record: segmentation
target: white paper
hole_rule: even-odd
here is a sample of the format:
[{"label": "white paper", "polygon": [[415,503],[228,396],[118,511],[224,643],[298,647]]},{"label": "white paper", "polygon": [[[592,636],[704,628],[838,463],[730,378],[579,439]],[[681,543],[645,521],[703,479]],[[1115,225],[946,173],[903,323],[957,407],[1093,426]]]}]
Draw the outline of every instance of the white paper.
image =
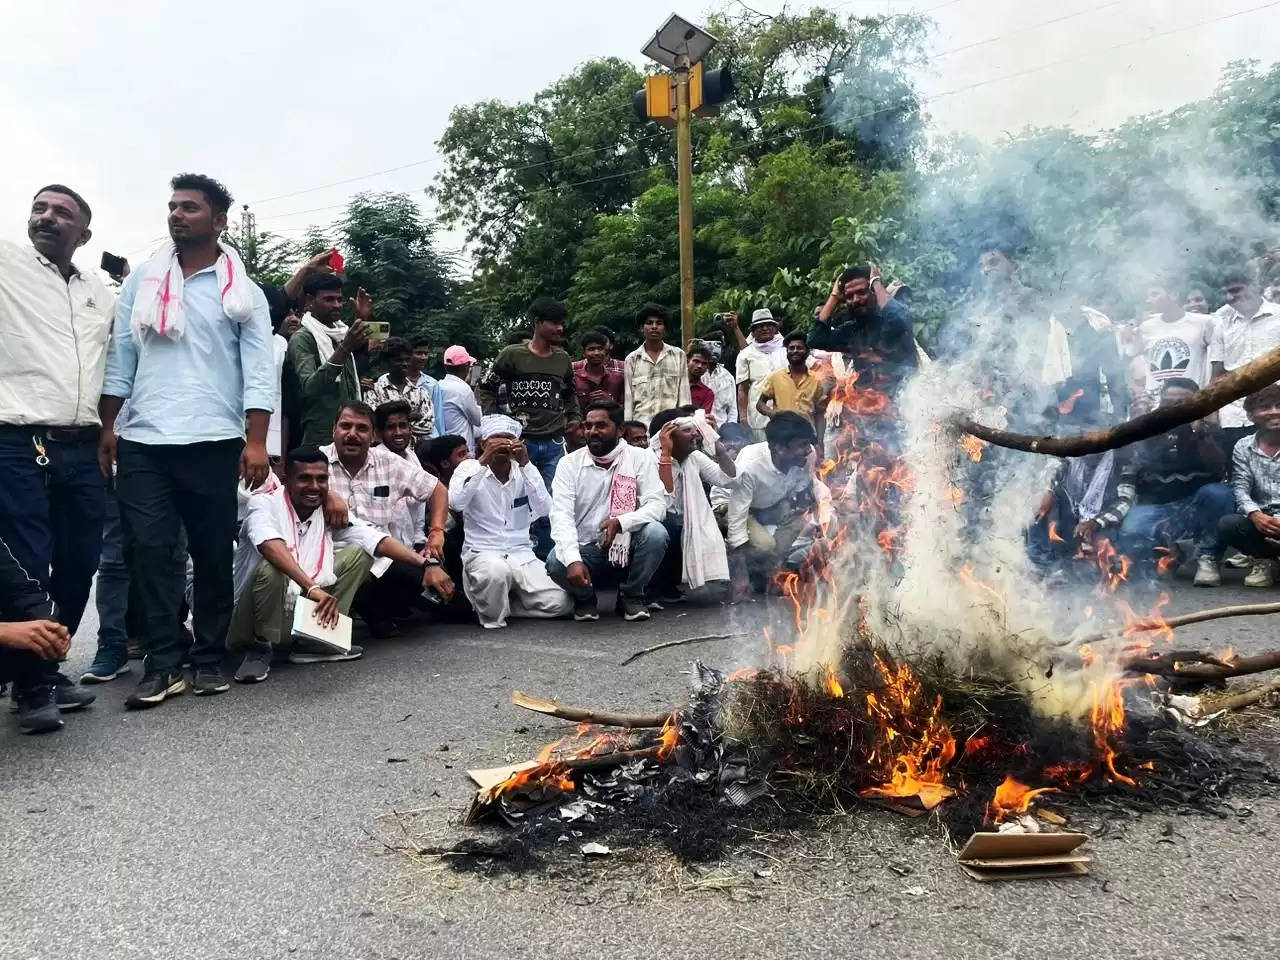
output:
[{"label": "white paper", "polygon": [[337,625],[325,628],[315,617],[316,603],[305,597],[298,596],[294,608],[292,633],[295,638],[299,637],[314,641],[339,652],[349,652],[351,647],[352,620],[347,616],[339,614]]}]

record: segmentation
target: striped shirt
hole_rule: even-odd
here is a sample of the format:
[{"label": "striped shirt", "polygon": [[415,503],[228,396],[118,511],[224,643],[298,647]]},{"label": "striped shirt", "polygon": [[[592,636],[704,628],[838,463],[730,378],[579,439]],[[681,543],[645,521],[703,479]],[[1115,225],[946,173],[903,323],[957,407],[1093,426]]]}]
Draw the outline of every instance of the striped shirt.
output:
[{"label": "striped shirt", "polygon": [[439,480],[410,460],[402,458],[382,447],[370,447],[364,464],[353,476],[341,462],[333,443],[320,448],[329,460],[329,489],[347,503],[351,515],[388,533],[401,517],[400,505],[405,500],[426,501],[434,491]]},{"label": "striped shirt", "polygon": [[1259,446],[1257,435],[1253,434],[1239,440],[1233,448],[1232,461],[1232,486],[1238,511],[1247,516],[1257,510],[1272,515],[1280,514],[1280,451],[1274,456],[1267,455]]},{"label": "striped shirt", "polygon": [[625,360],[624,410],[626,419],[633,419],[647,424],[657,413],[691,403],[686,356],[680,348],[665,343],[656,361],[650,357],[643,345],[628,355]]}]

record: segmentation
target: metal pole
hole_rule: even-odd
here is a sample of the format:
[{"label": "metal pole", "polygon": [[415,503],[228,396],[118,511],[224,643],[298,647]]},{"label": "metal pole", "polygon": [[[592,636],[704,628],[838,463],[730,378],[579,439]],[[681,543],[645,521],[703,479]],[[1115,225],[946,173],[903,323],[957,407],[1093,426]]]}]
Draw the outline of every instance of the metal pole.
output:
[{"label": "metal pole", "polygon": [[677,61],[675,71],[677,102],[678,208],[680,278],[681,340],[679,346],[685,348],[694,331],[693,206],[690,92],[689,88],[690,64],[687,56],[681,56]]}]

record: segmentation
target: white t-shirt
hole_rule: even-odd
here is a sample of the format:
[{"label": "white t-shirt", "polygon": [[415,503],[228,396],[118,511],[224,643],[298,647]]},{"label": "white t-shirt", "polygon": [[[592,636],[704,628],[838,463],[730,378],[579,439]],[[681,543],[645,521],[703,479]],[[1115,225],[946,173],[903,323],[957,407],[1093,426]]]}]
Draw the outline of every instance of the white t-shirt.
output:
[{"label": "white t-shirt", "polygon": [[1149,394],[1158,394],[1162,381],[1183,376],[1194,381],[1200,386],[1206,385],[1209,378],[1207,354],[1212,330],[1212,318],[1205,314],[1188,313],[1171,323],[1159,315],[1148,316],[1139,326],[1146,365],[1146,387]]}]

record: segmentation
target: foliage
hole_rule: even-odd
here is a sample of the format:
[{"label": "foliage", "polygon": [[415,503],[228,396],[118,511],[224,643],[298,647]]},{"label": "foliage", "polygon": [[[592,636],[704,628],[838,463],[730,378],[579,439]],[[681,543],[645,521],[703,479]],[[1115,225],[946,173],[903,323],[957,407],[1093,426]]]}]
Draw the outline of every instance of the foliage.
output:
[{"label": "foliage", "polygon": [[231,224],[223,237],[224,242],[230,243],[238,252],[249,276],[259,283],[282,285],[289,279],[295,269],[294,265],[300,259],[298,246],[291,241],[270,232],[245,231],[240,223]]},{"label": "foliage", "polygon": [[[1097,135],[1062,129],[1030,129],[992,145],[928,137],[928,119],[910,78],[923,61],[932,23],[920,16],[850,16],[822,8],[767,17],[739,4],[707,20],[720,41],[707,67],[729,66],[738,87],[733,101],[694,123],[696,327],[705,329],[713,312],[766,306],[801,328],[845,265],[870,261],[912,286],[919,338],[928,345],[943,321],[973,295],[977,254],[995,243],[1016,255],[1020,275],[1049,302],[1081,298],[1123,319],[1131,316],[1150,281],[1205,285],[1212,300],[1225,270],[1242,263],[1257,242],[1274,245],[1280,198],[1280,65],[1231,64],[1213,96],[1170,112],[1139,117]],[[570,304],[570,337],[600,322],[634,338],[633,315],[644,300],[678,305],[677,201],[673,131],[636,119],[631,102],[644,77],[632,63],[609,57],[584,63],[522,104],[487,101],[455,108],[439,144],[446,164],[432,188],[442,225],[463,227],[474,269],[466,282],[434,246],[432,228],[408,196],[357,196],[336,234],[354,281],[367,287],[399,332],[427,332],[436,343],[457,342],[488,356],[538,295],[555,295]],[[297,246],[299,255],[327,247],[329,233],[313,228]]]}]

